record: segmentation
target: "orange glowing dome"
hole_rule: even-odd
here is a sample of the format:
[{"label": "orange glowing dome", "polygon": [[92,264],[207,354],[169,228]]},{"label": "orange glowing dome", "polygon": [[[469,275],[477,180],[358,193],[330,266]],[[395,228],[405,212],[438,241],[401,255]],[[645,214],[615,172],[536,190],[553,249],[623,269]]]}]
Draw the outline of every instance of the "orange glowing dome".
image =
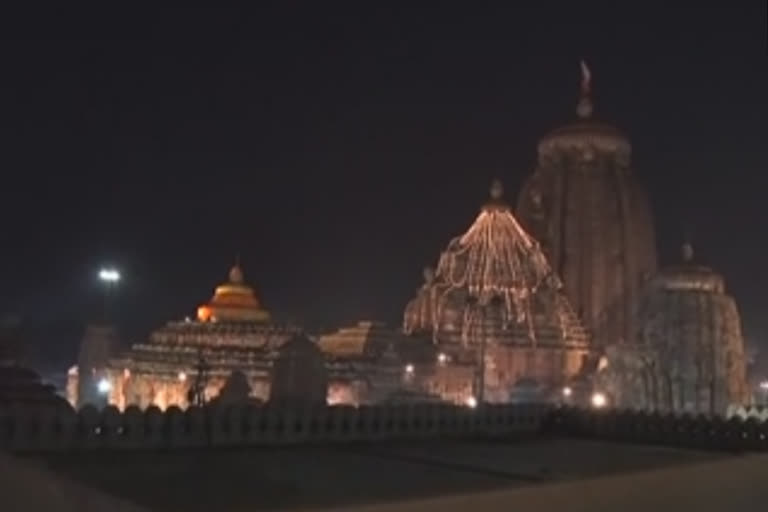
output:
[{"label": "orange glowing dome", "polygon": [[229,281],[217,287],[213,297],[208,303],[199,307],[197,311],[198,320],[202,322],[268,322],[270,318],[269,312],[262,308],[253,288],[244,283],[244,275],[241,266],[236,263],[229,272]]}]

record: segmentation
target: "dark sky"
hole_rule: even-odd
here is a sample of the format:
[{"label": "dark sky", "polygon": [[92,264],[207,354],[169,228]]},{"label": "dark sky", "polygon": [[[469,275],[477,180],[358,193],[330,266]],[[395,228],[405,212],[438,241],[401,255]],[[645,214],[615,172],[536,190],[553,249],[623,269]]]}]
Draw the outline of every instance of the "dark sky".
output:
[{"label": "dark sky", "polygon": [[1,24],[0,125],[2,129],[2,251],[0,311],[18,314],[31,332],[29,344],[50,359],[73,359],[77,339],[99,293],[95,273],[100,263],[113,262],[126,274],[119,291],[120,323],[129,338],[171,319],[191,314],[223,279],[237,252],[269,309],[312,326],[334,326],[368,316],[398,323],[403,306],[420,282],[422,266],[434,263],[442,247],[471,223],[493,177],[502,177],[511,198],[534,166],[536,140],[550,129],[573,118],[578,91],[578,58],[585,56],[593,67],[596,112],[624,129],[633,140],[635,171],[651,193],[663,262],[676,261],[684,229],[690,233],[699,259],[721,270],[742,309],[749,340],[768,346],[766,208],[768,177],[768,62],[765,0],[755,0],[735,8],[641,9],[625,7],[563,11],[550,4],[538,9],[481,7],[470,1],[458,8],[398,9],[373,1],[336,11],[284,1],[258,10],[79,11],[67,10],[4,14]]}]

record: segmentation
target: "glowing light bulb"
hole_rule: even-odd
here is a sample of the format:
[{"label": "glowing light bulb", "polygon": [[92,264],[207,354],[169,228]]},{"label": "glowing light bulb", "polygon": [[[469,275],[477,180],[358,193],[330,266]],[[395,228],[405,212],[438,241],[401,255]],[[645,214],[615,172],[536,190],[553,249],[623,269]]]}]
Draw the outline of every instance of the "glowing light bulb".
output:
[{"label": "glowing light bulb", "polygon": [[571,396],[573,391],[572,390],[570,387],[567,386],[562,389],[562,393],[565,398],[566,396],[566,398]]},{"label": "glowing light bulb", "polygon": [[592,406],[595,408],[604,408],[607,404],[607,398],[602,392],[596,392],[592,395],[591,400]]},{"label": "glowing light bulb", "polygon": [[178,379],[180,382],[184,382],[187,380],[187,376],[185,372],[182,371],[178,373]]},{"label": "glowing light bulb", "polygon": [[467,407],[473,408],[477,407],[477,399],[473,396],[471,396],[466,399],[465,403]]},{"label": "glowing light bulb", "polygon": [[441,364],[445,364],[448,360],[448,356],[444,353],[439,353],[437,357],[439,363]]},{"label": "glowing light bulb", "polygon": [[100,394],[106,394],[110,392],[112,388],[112,386],[108,379],[104,378],[103,378],[98,381],[97,385],[97,389]]},{"label": "glowing light bulb", "polygon": [[406,374],[411,375],[413,374],[415,370],[414,365],[409,363],[405,366],[405,370]]}]

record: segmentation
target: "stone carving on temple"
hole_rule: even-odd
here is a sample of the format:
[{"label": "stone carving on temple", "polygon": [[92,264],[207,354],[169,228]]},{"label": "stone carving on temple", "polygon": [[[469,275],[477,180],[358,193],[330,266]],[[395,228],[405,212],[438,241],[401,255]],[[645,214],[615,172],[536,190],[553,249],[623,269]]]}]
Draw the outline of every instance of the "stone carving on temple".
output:
[{"label": "stone carving on temple", "polygon": [[601,384],[616,395],[614,399],[618,405],[653,409],[724,414],[729,405],[747,403],[749,395],[746,377],[746,359],[739,312],[734,299],[726,293],[724,279],[710,268],[694,263],[692,246],[685,244],[683,252],[683,263],[663,269],[648,284],[640,302],[637,314],[637,344],[613,348],[607,352],[608,366],[600,377]]},{"label": "stone carving on temple", "polygon": [[582,84],[576,120],[549,133],[540,140],[538,147],[538,164],[532,176],[524,184],[518,199],[517,211],[521,224],[539,242],[552,267],[563,282],[565,291],[574,309],[589,330],[594,343],[599,347],[630,340],[635,331],[632,321],[642,285],[656,270],[655,236],[649,201],[631,169],[631,145],[629,139],[617,128],[594,117],[592,95],[592,76],[586,64],[582,61]]},{"label": "stone carving on temple", "polygon": [[438,348],[441,358],[427,385],[432,392],[443,392],[454,396],[467,383],[452,380],[467,380],[468,368],[476,381],[468,387],[488,401],[506,401],[516,381],[522,378],[533,379],[550,389],[556,388],[578,372],[589,349],[588,337],[562,291],[560,279],[554,274],[538,244],[520,225],[503,199],[503,186],[496,180],[491,189],[491,197],[467,231],[451,241],[440,256],[436,270],[425,271],[425,282],[405,308],[404,332],[416,336],[428,334]]}]

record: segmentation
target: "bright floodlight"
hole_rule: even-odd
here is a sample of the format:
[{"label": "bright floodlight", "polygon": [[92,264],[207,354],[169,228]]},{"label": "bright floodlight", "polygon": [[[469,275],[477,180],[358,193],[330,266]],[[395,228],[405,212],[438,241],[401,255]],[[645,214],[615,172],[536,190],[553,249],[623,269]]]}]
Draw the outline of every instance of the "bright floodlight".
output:
[{"label": "bright floodlight", "polygon": [[115,283],[119,281],[121,277],[120,273],[116,269],[110,268],[104,268],[99,271],[99,279],[106,282],[111,283]]},{"label": "bright floodlight", "polygon": [[759,384],[760,389],[764,391],[768,391],[768,380],[763,380],[765,381],[761,381]]},{"label": "bright floodlight", "polygon": [[475,408],[477,405],[477,399],[473,396],[471,396],[467,398],[466,402],[465,402],[467,406],[471,408]]},{"label": "bright floodlight", "polygon": [[562,393],[564,397],[570,397],[572,394],[572,389],[569,387],[567,386],[562,389]]},{"label": "bright floodlight", "polygon": [[187,380],[187,376],[185,372],[182,371],[178,373],[178,379],[180,382],[184,382]]},{"label": "bright floodlight", "polygon": [[438,362],[442,364],[446,363],[448,360],[448,356],[444,353],[439,353],[438,356]]},{"label": "bright floodlight", "polygon": [[97,386],[98,392],[102,394],[106,394],[110,392],[111,388],[112,387],[110,381],[105,378],[103,378],[98,381]]},{"label": "bright floodlight", "polygon": [[603,393],[599,392],[595,392],[592,396],[591,401],[593,407],[598,408],[604,408],[607,404],[607,398]]},{"label": "bright floodlight", "polygon": [[410,363],[405,366],[405,372],[410,375],[411,374],[413,374],[415,369],[413,364],[410,364]]}]

